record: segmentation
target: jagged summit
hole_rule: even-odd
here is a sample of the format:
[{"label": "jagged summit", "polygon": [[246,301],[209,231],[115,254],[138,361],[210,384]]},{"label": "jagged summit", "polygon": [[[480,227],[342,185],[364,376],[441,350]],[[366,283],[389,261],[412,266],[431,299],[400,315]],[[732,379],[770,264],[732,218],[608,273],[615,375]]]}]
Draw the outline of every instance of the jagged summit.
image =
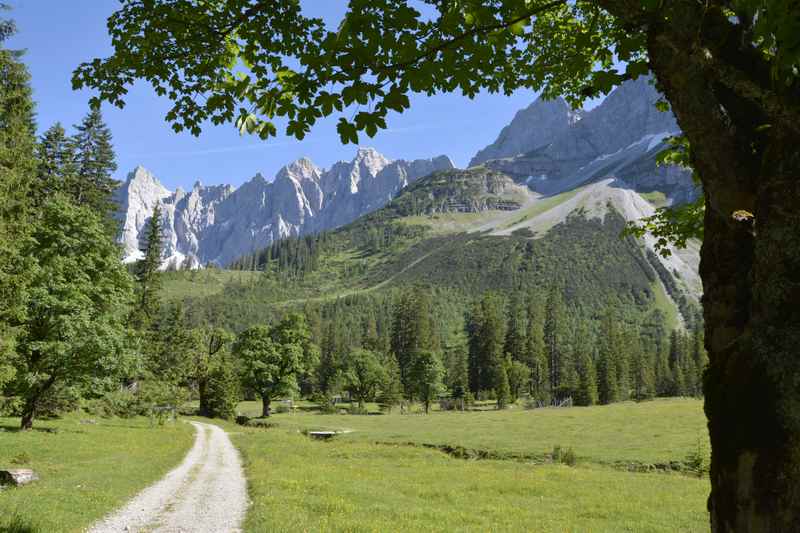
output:
[{"label": "jagged summit", "polygon": [[154,175],[141,166],[137,166],[115,194],[123,227],[119,240],[123,244],[125,261],[129,262],[141,258],[140,241],[142,231],[156,204],[161,204],[164,221],[164,267],[196,267],[210,262],[223,266],[242,255],[263,247],[280,238],[337,227],[384,205],[403,187],[412,181],[434,171],[454,167],[447,156],[412,161],[390,160],[373,148],[359,148],[351,162],[338,162],[328,171],[318,168],[307,156],[281,167],[272,183],[259,173],[236,190],[230,185],[204,186],[198,180],[189,193],[179,189],[173,193],[163,186]]},{"label": "jagged summit", "polygon": [[665,146],[665,139],[680,132],[672,112],[659,112],[654,105],[661,97],[647,76],[619,85],[596,109],[575,115],[563,100],[544,102],[539,100],[518,114],[502,132],[495,143],[478,152],[473,161],[507,173],[526,183],[534,190],[544,194],[551,194],[574,188],[582,184],[607,177],[623,178],[633,189],[644,192],[656,190],[663,192],[673,201],[680,202],[692,199],[697,193],[688,172],[676,167],[657,167],[655,157]]}]

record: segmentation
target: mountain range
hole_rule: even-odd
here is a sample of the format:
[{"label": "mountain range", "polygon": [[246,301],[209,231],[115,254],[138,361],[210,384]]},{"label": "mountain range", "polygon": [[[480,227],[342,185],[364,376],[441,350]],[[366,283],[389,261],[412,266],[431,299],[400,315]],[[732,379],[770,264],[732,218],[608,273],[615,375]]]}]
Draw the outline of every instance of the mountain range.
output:
[{"label": "mountain range", "polygon": [[[224,266],[279,239],[330,230],[349,223],[388,204],[403,189],[428,174],[457,170],[447,156],[411,161],[389,159],[371,148],[359,148],[351,162],[341,161],[324,171],[305,157],[282,168],[271,182],[259,174],[237,189],[227,185],[204,186],[198,181],[190,191],[169,191],[147,169],[138,166],[115,193],[123,228],[120,237],[127,263],[141,257],[141,235],[156,203],[161,204],[164,220],[164,268],[195,268],[209,263]],[[688,172],[680,167],[657,167],[655,157],[665,146],[665,139],[680,132],[672,113],[658,111],[654,104],[661,97],[647,77],[623,84],[591,111],[573,111],[563,99],[538,100],[516,114],[511,123],[501,131],[495,142],[478,152],[469,165],[501,173],[527,192],[533,198],[552,197],[610,177],[616,190],[655,194],[662,204],[688,201],[698,194]],[[606,189],[608,199],[629,219],[651,211],[654,206],[639,195],[623,197]]]},{"label": "mountain range", "polygon": [[179,188],[175,192],[165,188],[153,174],[141,166],[133,170],[115,194],[122,226],[120,237],[126,263],[142,258],[142,233],[157,203],[162,209],[164,240],[164,268],[195,268],[209,263],[224,266],[240,256],[262,248],[279,239],[338,227],[384,205],[401,189],[418,178],[435,171],[453,168],[453,164],[447,156],[410,161],[389,159],[371,148],[359,148],[353,160],[336,162],[329,170],[320,169],[309,159],[303,158],[283,167],[270,182],[259,173],[236,190],[230,185],[206,186],[197,181],[189,192]]}]

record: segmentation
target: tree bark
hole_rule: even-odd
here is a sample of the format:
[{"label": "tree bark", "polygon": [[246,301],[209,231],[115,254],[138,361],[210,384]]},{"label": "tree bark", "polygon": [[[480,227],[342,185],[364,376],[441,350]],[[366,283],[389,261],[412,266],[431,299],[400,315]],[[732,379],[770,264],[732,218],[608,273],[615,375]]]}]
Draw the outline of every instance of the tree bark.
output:
[{"label": "tree bark", "polygon": [[32,429],[38,405],[43,395],[48,391],[55,381],[55,377],[51,377],[39,387],[30,390],[26,396],[25,403],[22,413],[20,427],[23,430],[28,430]]},{"label": "tree bark", "polygon": [[701,252],[700,272],[704,289],[705,344],[710,360],[704,378],[705,407],[712,449],[709,507],[711,528],[715,533],[795,531],[800,518],[800,308],[800,159],[797,129],[732,87],[709,62],[728,62],[737,72],[750,77],[753,84],[763,84],[764,74],[746,39],[742,39],[722,11],[709,11],[702,3],[674,2],[666,22],[648,27],[648,50],[652,69],[692,147],[692,164],[702,181],[706,198],[705,237]]},{"label": "tree bark", "polygon": [[262,417],[265,418],[270,416],[270,410],[271,398],[267,393],[262,396]]}]

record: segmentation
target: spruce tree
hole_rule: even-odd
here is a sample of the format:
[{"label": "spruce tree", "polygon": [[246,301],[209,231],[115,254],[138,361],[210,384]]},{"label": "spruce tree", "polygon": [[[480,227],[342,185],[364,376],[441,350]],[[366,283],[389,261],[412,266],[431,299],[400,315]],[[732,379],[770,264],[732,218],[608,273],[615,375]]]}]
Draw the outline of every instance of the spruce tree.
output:
[{"label": "spruce tree", "polygon": [[507,311],[507,325],[504,352],[511,355],[514,360],[523,361],[526,359],[527,329],[525,310],[519,293],[512,294]]},{"label": "spruce tree", "polygon": [[511,392],[506,364],[502,359],[498,359],[493,368],[494,379],[495,383],[496,403],[497,409],[504,409],[511,400]]},{"label": "spruce tree", "polygon": [[496,389],[502,379],[498,370],[503,361],[503,348],[505,341],[505,325],[503,303],[499,296],[488,292],[474,308],[467,321],[467,331],[469,343],[470,383],[470,388],[474,394],[491,389]]},{"label": "spruce tree", "polygon": [[137,299],[133,317],[134,326],[141,329],[148,327],[158,314],[159,306],[159,292],[161,284],[159,273],[162,258],[163,242],[163,235],[160,203],[156,205],[145,229],[142,249],[143,257],[136,265]]},{"label": "spruce tree", "polygon": [[29,237],[32,223],[28,195],[36,173],[34,106],[27,67],[20,61],[20,53],[2,47],[4,40],[14,32],[13,21],[0,20],[0,387],[12,378],[14,371],[12,363],[16,340],[25,320],[32,263],[32,258],[21,250]]},{"label": "spruce tree", "polygon": [[92,106],[80,124],[75,126],[77,131],[74,137],[74,142],[77,156],[78,178],[74,184],[72,192],[75,202],[79,205],[86,206],[105,217],[110,225],[114,223],[111,217],[115,209],[112,198],[112,194],[119,184],[111,175],[117,168],[112,142],[112,135],[104,121],[99,107]]},{"label": "spruce tree", "polygon": [[597,374],[593,357],[593,340],[587,324],[581,322],[576,329],[573,342],[573,358],[577,375],[577,383],[573,397],[575,405],[584,406],[594,405],[598,400]]},{"label": "spruce tree", "polygon": [[77,176],[77,165],[74,142],[67,135],[61,124],[57,122],[42,135],[37,150],[38,163],[37,172],[37,179],[32,190],[33,202],[35,206],[40,206],[54,194],[59,193],[69,194],[74,187]]},{"label": "spruce tree", "polygon": [[553,287],[549,293],[545,310],[544,333],[544,340],[549,370],[549,385],[551,393],[559,400],[570,394],[575,381],[574,367],[571,361],[567,343],[567,324],[566,309],[561,291]]},{"label": "spruce tree", "polygon": [[620,400],[619,381],[617,374],[617,364],[616,360],[621,347],[621,342],[619,328],[615,317],[609,309],[602,319],[600,336],[597,368],[599,400],[601,404],[608,404]]},{"label": "spruce tree", "polygon": [[542,402],[549,402],[550,398],[548,357],[545,352],[544,335],[544,326],[543,313],[538,311],[536,297],[532,294],[528,301],[527,321],[528,329],[526,337],[526,361],[531,370],[530,393],[533,398]]},{"label": "spruce tree", "polygon": [[652,351],[644,348],[640,338],[636,336],[632,338],[631,349],[631,382],[633,399],[640,401],[653,397],[655,393],[654,355]]},{"label": "spruce tree", "polygon": [[413,290],[404,292],[395,303],[392,322],[391,347],[400,367],[401,377],[407,397],[411,398],[413,387],[409,377],[409,373],[414,363],[414,359],[420,351],[432,349],[435,344],[431,318],[431,311],[430,296],[424,288],[417,288]]}]

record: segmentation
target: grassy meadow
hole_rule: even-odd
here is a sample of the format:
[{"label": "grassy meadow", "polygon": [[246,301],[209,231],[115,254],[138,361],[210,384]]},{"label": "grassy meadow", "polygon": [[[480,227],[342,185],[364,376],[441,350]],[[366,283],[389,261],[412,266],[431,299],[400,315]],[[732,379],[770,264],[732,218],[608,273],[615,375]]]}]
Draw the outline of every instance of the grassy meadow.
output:
[{"label": "grassy meadow", "polygon": [[180,462],[193,443],[195,431],[188,423],[180,422],[151,427],[147,418],[121,419],[92,419],[96,423],[86,423],[87,416],[69,415],[62,419],[49,421],[37,421],[34,430],[26,432],[17,431],[19,418],[0,418],[0,468],[32,468],[40,476],[40,480],[22,488],[11,488],[0,491],[0,532],[81,532],[97,519],[121,506],[142,489],[160,478]]},{"label": "grassy meadow", "polygon": [[[500,411],[434,412],[430,415],[401,415],[397,410],[387,415],[357,416],[327,415],[305,410],[302,405],[293,413],[275,414],[271,421],[279,427],[290,430],[353,430],[337,438],[345,442],[384,442],[458,446],[470,449],[487,451],[511,458],[531,459],[544,458],[554,447],[573,448],[579,462],[613,465],[666,463],[685,460],[688,455],[696,452],[698,445],[707,441],[706,423],[701,401],[694,399],[660,399],[641,403],[623,402],[605,406],[526,410],[519,407]],[[251,416],[260,416],[260,402],[243,402],[238,411]]]},{"label": "grassy meadow", "polygon": [[[245,459],[252,504],[246,522],[246,531],[431,531],[644,532],[704,531],[709,528],[705,504],[708,488],[708,478],[676,472],[629,472],[627,465],[680,462],[704,447],[705,424],[699,400],[676,399],[583,408],[466,412],[434,412],[429,415],[323,415],[303,410],[273,416],[267,429],[227,426]],[[459,447],[487,452],[488,460],[465,460],[424,445]],[[548,456],[555,445],[573,448],[578,458],[575,467],[551,463]],[[301,431],[317,429],[352,430],[329,441],[315,441],[303,435]],[[254,413],[256,405],[244,402],[239,411]]]}]

